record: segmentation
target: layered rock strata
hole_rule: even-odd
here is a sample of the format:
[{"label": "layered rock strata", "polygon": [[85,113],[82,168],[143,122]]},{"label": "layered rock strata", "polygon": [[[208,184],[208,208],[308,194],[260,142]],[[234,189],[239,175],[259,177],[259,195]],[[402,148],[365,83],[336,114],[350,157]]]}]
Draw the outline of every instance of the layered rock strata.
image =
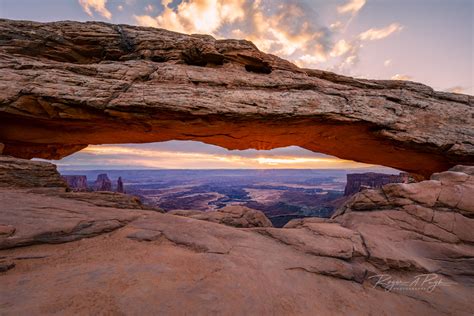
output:
[{"label": "layered rock strata", "polygon": [[62,187],[66,188],[66,184],[57,171],[56,166],[50,163],[39,161],[31,161],[0,155],[0,187],[5,187],[9,188],[16,187]]},{"label": "layered rock strata", "polygon": [[68,22],[41,23],[24,21],[0,20],[0,74],[3,79],[0,83],[0,142],[5,145],[4,154],[27,158],[36,157],[58,159],[82,149],[89,144],[154,142],[172,140],[196,140],[232,149],[266,149],[294,145],[346,159],[392,167],[428,177],[434,172],[446,170],[455,164],[474,164],[474,109],[473,96],[435,91],[429,87],[415,82],[357,79],[317,70],[302,69],[273,55],[262,53],[251,42],[240,40],[217,40],[207,35],[185,35],[160,29],[91,22],[86,23]]}]

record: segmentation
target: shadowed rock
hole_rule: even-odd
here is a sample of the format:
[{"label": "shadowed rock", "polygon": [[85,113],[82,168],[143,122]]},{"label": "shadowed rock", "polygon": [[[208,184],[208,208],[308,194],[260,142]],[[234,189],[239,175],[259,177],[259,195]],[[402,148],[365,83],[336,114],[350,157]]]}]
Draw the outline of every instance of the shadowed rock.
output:
[{"label": "shadowed rock", "polygon": [[302,69],[278,57],[260,52],[251,42],[240,40],[219,40],[203,35],[186,35],[159,29],[92,22],[85,23],[69,22],[40,23],[24,21],[0,20],[0,72],[3,79],[0,83],[0,142],[5,145],[3,153],[26,158],[37,157],[59,159],[92,144],[117,143],[137,143],[173,140],[197,140],[231,149],[266,149],[294,145],[346,159],[387,166],[429,177],[432,173],[445,170],[457,164],[472,164],[474,155],[474,109],[472,96],[434,91],[429,87],[415,82],[357,79],[317,70]]}]

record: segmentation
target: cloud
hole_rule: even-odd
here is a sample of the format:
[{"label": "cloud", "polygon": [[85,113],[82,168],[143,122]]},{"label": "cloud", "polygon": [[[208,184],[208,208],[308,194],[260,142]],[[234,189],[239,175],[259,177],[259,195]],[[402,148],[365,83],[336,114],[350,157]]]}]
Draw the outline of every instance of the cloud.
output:
[{"label": "cloud", "polygon": [[223,23],[231,23],[238,19],[244,18],[244,9],[245,0],[232,0],[228,1],[220,0],[199,0],[183,1],[174,9],[170,7],[172,0],[162,0],[162,5],[164,9],[162,13],[154,18],[148,15],[134,16],[139,25],[158,27],[185,33],[197,33],[214,34]]},{"label": "cloud", "polygon": [[449,88],[445,90],[445,92],[458,93],[464,93],[467,89],[461,86],[456,86]]},{"label": "cloud", "polygon": [[92,17],[93,15],[92,10],[93,10],[98,13],[102,16],[110,20],[112,18],[112,14],[111,13],[106,7],[107,0],[78,0],[79,3],[83,9],[88,15]]},{"label": "cloud", "polygon": [[154,11],[155,9],[155,7],[153,5],[149,4],[145,7],[145,12],[150,13]]},{"label": "cloud", "polygon": [[317,17],[315,12],[301,1],[288,1],[278,0],[271,2],[243,0],[194,0],[184,1],[176,6],[169,0],[162,0],[163,10],[158,16],[144,15],[135,16],[136,22],[140,25],[158,27],[184,33],[201,33],[210,34],[219,38],[229,37],[246,39],[251,41],[261,50],[295,61],[299,59],[303,60],[302,56],[312,56],[312,60],[325,61],[332,47],[330,40],[331,31],[326,27],[320,26],[316,21]]},{"label": "cloud", "polygon": [[337,7],[337,10],[339,14],[343,14],[350,13],[354,15],[355,14],[362,9],[366,2],[366,0],[349,0],[346,4]]},{"label": "cloud", "polygon": [[387,67],[391,65],[392,64],[392,60],[390,59],[388,59],[384,61],[384,66]]},{"label": "cloud", "polygon": [[118,11],[123,11],[124,8],[123,5],[118,5],[117,8]]},{"label": "cloud", "polygon": [[372,28],[360,34],[359,35],[359,39],[364,40],[370,40],[368,41],[379,40],[385,38],[396,32],[400,32],[403,28],[404,27],[397,23],[392,23],[386,27],[378,29],[374,28]]},{"label": "cloud", "polygon": [[347,42],[346,40],[342,39],[343,40],[339,40],[334,46],[330,54],[331,57],[337,57],[345,54],[351,50],[352,49],[352,45]]},{"label": "cloud", "polygon": [[365,4],[366,0],[352,0],[336,8],[338,13],[351,13],[351,16],[338,18],[329,27],[319,24],[318,13],[307,1],[295,0],[275,0],[271,1],[259,0],[190,0],[178,2],[171,0],[161,0],[162,7],[158,15],[148,14],[133,16],[138,25],[157,27],[188,34],[199,33],[212,35],[217,38],[236,38],[250,40],[262,51],[277,55],[293,62],[301,67],[310,68],[324,68],[330,70],[347,73],[358,63],[362,40],[374,40],[384,38],[402,27],[396,23],[381,29],[370,29],[352,39],[343,36],[348,25],[354,16]]},{"label": "cloud", "polygon": [[[201,144],[196,147],[197,142],[189,142],[184,147],[173,149],[169,148],[160,150],[149,146],[156,144],[140,145],[108,145],[90,146],[83,150],[58,162],[58,166],[74,166],[79,167],[83,165],[102,165],[133,168],[166,168],[170,169],[179,168],[241,168],[245,169],[286,168],[354,168],[367,167],[367,165],[307,151],[302,149],[296,150],[291,147],[267,151],[229,151],[221,148],[219,152],[215,152],[212,147],[208,153],[209,147],[216,146]],[[195,146],[198,151],[185,151],[188,145]],[[300,156],[298,152],[304,152]]]},{"label": "cloud", "polygon": [[392,80],[404,80],[406,81],[414,79],[410,76],[401,74],[397,74],[391,77]]},{"label": "cloud", "polygon": [[341,21],[337,21],[335,22],[331,24],[330,24],[329,28],[334,31],[338,31],[342,29],[344,25],[343,24]]}]

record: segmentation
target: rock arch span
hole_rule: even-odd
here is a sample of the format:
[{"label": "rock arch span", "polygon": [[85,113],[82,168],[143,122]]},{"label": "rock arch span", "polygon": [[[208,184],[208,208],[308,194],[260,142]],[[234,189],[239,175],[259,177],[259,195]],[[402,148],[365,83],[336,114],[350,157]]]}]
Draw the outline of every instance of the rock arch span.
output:
[{"label": "rock arch span", "polygon": [[70,22],[40,23],[24,21],[0,20],[0,107],[0,140],[5,154],[23,158],[37,158],[59,159],[92,144],[117,143],[139,143],[172,140],[195,140],[232,149],[266,149],[294,145],[346,159],[392,167],[427,177],[434,172],[445,170],[457,164],[474,164],[474,96],[439,92],[419,83],[399,81],[356,79],[318,70],[302,69],[278,57],[260,52],[251,42],[240,40],[217,40],[207,35],[186,35],[159,29],[91,22],[86,23]]}]

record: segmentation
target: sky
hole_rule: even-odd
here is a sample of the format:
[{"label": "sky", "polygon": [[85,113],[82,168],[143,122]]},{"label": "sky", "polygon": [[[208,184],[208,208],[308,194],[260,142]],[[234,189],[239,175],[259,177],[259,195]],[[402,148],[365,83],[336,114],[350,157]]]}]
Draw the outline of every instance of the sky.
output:
[{"label": "sky", "polygon": [[[424,83],[438,90],[474,95],[473,0],[253,0],[22,0],[0,0],[0,18],[45,21],[73,20],[80,21],[99,21],[157,27],[185,33],[206,33],[218,38],[234,38],[251,40],[261,50],[289,60],[301,67],[323,69],[355,77],[382,79],[410,80]],[[82,168],[93,165],[115,167],[133,166],[146,167],[208,168],[217,167],[294,168],[314,167],[331,168],[338,166],[357,168],[364,166],[293,147],[262,152],[250,151],[229,151],[214,146],[193,142],[179,142],[174,141],[160,144],[91,146],[81,152],[60,161],[59,165],[74,165]]]}]

